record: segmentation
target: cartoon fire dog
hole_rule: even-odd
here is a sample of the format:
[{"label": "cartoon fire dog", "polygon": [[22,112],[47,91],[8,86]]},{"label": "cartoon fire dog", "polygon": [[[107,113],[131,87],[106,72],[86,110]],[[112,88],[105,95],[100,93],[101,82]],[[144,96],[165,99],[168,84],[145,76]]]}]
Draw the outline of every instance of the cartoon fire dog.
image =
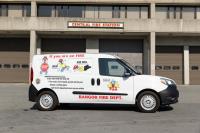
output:
[{"label": "cartoon fire dog", "polygon": [[113,80],[106,86],[110,89],[109,90],[113,91],[117,91],[118,88],[120,88],[119,83],[117,81]]},{"label": "cartoon fire dog", "polygon": [[40,70],[41,68],[40,74],[45,74],[45,76],[48,72],[49,67],[48,62],[47,64],[48,59],[45,55],[42,60],[43,62],[41,65]]}]

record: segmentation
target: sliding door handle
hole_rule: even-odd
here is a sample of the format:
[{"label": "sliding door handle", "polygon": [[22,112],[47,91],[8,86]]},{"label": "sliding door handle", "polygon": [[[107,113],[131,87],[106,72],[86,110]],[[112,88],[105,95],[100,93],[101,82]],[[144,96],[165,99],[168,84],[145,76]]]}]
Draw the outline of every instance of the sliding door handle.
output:
[{"label": "sliding door handle", "polygon": [[100,79],[98,77],[97,82],[98,87],[100,84]]},{"label": "sliding door handle", "polygon": [[91,80],[91,85],[94,86],[95,85],[95,81],[93,77]]}]

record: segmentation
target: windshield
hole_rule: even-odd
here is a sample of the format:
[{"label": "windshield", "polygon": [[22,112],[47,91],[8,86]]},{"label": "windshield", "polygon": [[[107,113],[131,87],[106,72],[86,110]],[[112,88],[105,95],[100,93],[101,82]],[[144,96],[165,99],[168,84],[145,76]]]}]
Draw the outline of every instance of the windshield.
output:
[{"label": "windshield", "polygon": [[119,61],[125,65],[130,69],[132,70],[130,71],[132,71],[136,74],[140,74],[140,72],[135,69],[130,63],[123,59],[119,59]]}]

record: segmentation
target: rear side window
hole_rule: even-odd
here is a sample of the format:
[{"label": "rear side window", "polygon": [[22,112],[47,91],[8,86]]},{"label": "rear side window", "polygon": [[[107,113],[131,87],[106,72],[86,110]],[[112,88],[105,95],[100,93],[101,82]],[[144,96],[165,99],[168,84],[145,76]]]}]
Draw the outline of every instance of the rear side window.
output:
[{"label": "rear side window", "polygon": [[100,75],[109,76],[117,76],[121,77],[125,75],[123,74],[127,71],[125,67],[116,59],[112,59],[100,58],[99,61],[99,69]]}]

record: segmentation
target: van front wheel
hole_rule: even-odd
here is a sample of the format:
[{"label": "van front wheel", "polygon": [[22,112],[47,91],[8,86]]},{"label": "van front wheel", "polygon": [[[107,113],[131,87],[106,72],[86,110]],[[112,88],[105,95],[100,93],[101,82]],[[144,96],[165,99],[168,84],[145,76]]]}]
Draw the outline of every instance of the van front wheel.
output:
[{"label": "van front wheel", "polygon": [[37,106],[38,110],[43,111],[50,111],[54,110],[57,106],[58,105],[58,101],[57,97],[53,92],[49,91],[45,91],[41,92],[38,96],[37,101]]},{"label": "van front wheel", "polygon": [[150,91],[145,91],[141,93],[138,97],[137,101],[137,105],[140,111],[146,113],[152,113],[156,112],[160,105],[160,100],[158,96],[154,92]]}]

